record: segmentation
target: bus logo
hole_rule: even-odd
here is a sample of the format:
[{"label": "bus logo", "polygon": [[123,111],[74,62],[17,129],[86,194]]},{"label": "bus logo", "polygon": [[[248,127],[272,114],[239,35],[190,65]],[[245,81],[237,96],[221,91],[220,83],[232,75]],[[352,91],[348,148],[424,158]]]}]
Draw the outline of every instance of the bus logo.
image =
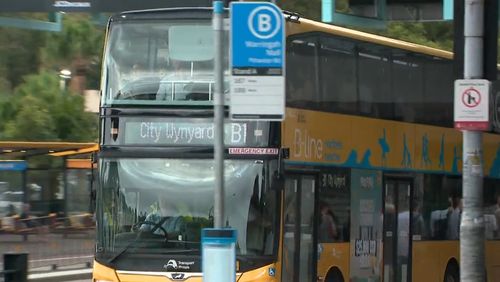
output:
[{"label": "bus logo", "polygon": [[184,280],[185,274],[181,273],[175,273],[173,274],[172,275],[172,279],[175,280]]},{"label": "bus logo", "polygon": [[164,268],[167,269],[170,267],[174,269],[177,269],[178,267],[177,262],[174,260],[172,259],[168,261],[166,265],[164,265]]}]

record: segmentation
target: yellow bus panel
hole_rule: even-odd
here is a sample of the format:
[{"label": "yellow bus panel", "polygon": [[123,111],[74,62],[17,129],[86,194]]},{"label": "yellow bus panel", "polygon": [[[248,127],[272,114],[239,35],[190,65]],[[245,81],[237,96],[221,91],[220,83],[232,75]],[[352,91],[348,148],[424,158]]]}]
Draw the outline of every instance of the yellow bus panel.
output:
[{"label": "yellow bus panel", "polygon": [[[167,277],[167,273],[153,272],[123,271],[117,270],[115,273],[115,270],[107,267],[94,261],[94,269],[93,271],[94,279],[101,279],[107,281],[118,282],[142,282],[146,281],[151,282],[162,282],[179,281],[177,280],[173,280]],[[237,273],[238,282],[277,282],[277,270],[271,275],[269,270],[272,268],[276,269],[275,264],[269,265],[257,269],[242,273]],[[186,278],[181,281],[192,282],[202,282],[202,273],[183,273]]]},{"label": "yellow bus panel", "polygon": [[[385,169],[407,171],[438,172],[460,175],[462,167],[462,133],[452,128],[446,128],[393,121],[350,116],[340,114],[320,112],[299,109],[287,108],[286,113],[286,118],[283,128],[283,146],[290,148],[290,162],[351,167],[369,169]],[[500,135],[484,134],[483,142],[484,154],[484,168],[485,174],[496,178],[500,177]]]},{"label": "yellow bus panel", "polygon": [[449,261],[455,258],[458,263],[459,256],[459,241],[413,241],[412,256],[412,281],[443,281],[446,268]]},{"label": "yellow bus panel", "polygon": [[322,277],[324,279],[329,271],[336,266],[343,276],[345,281],[348,281],[349,276],[350,248],[350,243],[320,243],[318,253],[319,257],[317,267],[317,272],[318,277]]},{"label": "yellow bus panel", "polygon": [[487,270],[487,280],[490,282],[500,282],[500,240],[492,241],[487,240],[485,246],[485,259]]}]

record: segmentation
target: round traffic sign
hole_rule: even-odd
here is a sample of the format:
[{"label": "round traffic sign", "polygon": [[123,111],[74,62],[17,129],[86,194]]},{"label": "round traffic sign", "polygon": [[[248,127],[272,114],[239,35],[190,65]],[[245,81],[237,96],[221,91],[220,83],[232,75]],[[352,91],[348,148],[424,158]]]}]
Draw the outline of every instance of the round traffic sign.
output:
[{"label": "round traffic sign", "polygon": [[480,92],[476,89],[472,87],[471,87],[467,89],[462,93],[462,102],[466,107],[473,108],[479,105],[481,101],[481,96]]}]

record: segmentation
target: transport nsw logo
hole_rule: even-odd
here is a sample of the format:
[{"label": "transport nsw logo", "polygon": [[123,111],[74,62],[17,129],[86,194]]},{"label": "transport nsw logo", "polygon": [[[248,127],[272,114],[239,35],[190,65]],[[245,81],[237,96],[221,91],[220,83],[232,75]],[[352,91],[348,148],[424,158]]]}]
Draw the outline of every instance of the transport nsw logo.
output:
[{"label": "transport nsw logo", "polygon": [[167,269],[171,268],[172,269],[178,269],[178,266],[176,261],[172,259],[168,261],[167,264],[164,265],[164,268]]},{"label": "transport nsw logo", "polygon": [[177,261],[173,259],[170,259],[163,267],[164,269],[169,270],[190,270],[191,268],[191,266],[193,266],[195,262],[193,261]]}]

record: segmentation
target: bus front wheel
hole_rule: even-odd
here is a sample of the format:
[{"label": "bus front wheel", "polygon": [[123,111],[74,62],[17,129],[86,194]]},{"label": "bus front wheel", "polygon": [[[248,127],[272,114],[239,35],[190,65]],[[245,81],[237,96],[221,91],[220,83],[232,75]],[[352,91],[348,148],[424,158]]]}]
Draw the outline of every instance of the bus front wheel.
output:
[{"label": "bus front wheel", "polygon": [[454,261],[450,261],[446,269],[444,278],[444,282],[459,282],[460,280],[458,264]]},{"label": "bus front wheel", "polygon": [[342,274],[338,268],[333,268],[328,272],[324,281],[327,282],[344,282],[344,278],[343,278]]}]

